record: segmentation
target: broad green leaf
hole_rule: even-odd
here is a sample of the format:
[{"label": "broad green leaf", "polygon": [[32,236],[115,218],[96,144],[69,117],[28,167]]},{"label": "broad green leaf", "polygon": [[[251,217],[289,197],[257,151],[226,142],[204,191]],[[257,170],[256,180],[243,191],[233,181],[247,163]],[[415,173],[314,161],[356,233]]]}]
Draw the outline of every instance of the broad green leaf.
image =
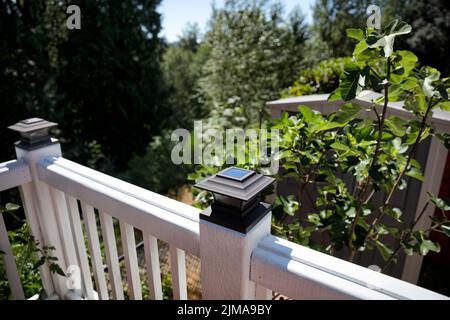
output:
[{"label": "broad green leaf", "polygon": [[[403,79],[407,77],[414,68],[418,61],[417,56],[413,53],[409,51],[396,51],[397,54],[394,60],[394,65],[397,66],[394,70],[391,75],[391,83],[400,83]],[[409,90],[406,88],[405,86],[405,90]]]},{"label": "broad green leaf", "polygon": [[347,103],[342,106],[338,112],[336,121],[341,124],[350,122],[351,121],[356,117],[361,110],[361,109],[358,105],[350,103]]},{"label": "broad green leaf", "polygon": [[314,112],[308,107],[304,105],[302,105],[298,107],[298,109],[305,119],[306,122],[310,122],[313,117],[314,117]]},{"label": "broad green leaf", "polygon": [[427,239],[423,239],[421,243],[420,244],[419,251],[422,256],[425,256],[429,251],[438,252],[436,253],[440,252],[440,248],[439,244]]},{"label": "broad green leaf", "polygon": [[437,94],[437,91],[435,91],[435,87],[432,83],[438,80],[439,80],[440,74],[436,69],[432,68],[427,68],[427,73],[429,73],[429,75],[424,79],[422,87],[424,94],[429,97],[433,97],[436,92]]},{"label": "broad green leaf", "polygon": [[406,131],[406,127],[408,123],[407,121],[403,119],[396,116],[390,116],[385,120],[385,124],[392,132],[392,133],[398,137],[402,137],[405,135]]},{"label": "broad green leaf", "polygon": [[420,170],[419,170],[416,168],[412,167],[411,169],[406,172],[406,175],[416,179],[422,182],[424,181],[424,177]]},{"label": "broad green leaf", "polygon": [[335,89],[330,95],[329,94],[328,101],[331,102],[341,100],[342,100],[341,93],[341,92],[340,88]]},{"label": "broad green leaf", "polygon": [[388,215],[395,219],[396,221],[401,222],[402,222],[401,218],[402,214],[402,211],[398,208],[394,207],[396,208],[385,207],[387,208],[384,208],[384,212]]},{"label": "broad green leaf", "polygon": [[381,242],[382,241],[377,240],[376,242],[376,246],[382,256],[385,261],[388,260],[393,253],[393,250],[386,245]]},{"label": "broad green leaf", "polygon": [[348,146],[343,144],[340,142],[337,141],[335,142],[330,146],[334,149],[336,150],[347,151],[345,152],[350,151],[349,147]]},{"label": "broad green leaf", "polygon": [[366,41],[361,41],[356,45],[352,54],[353,56],[357,57],[365,51],[368,47]]},{"label": "broad green leaf", "polygon": [[369,80],[369,68],[360,69],[355,63],[349,63],[344,70],[343,74],[341,76],[340,89],[340,93],[343,100],[348,101],[354,99],[362,90],[365,86],[366,80]]},{"label": "broad green leaf", "polygon": [[363,40],[364,36],[364,34],[362,30],[361,29],[357,29],[351,28],[346,30],[347,37],[352,38],[358,41],[359,41]]},{"label": "broad green leaf", "polygon": [[443,102],[439,102],[436,106],[436,108],[438,108],[442,110],[449,111],[450,111],[450,101],[445,101]]},{"label": "broad green leaf", "polygon": [[442,199],[438,197],[430,192],[427,193],[430,198],[430,199],[436,207],[444,211],[449,211],[450,209],[450,202],[448,203],[447,203]]},{"label": "broad green leaf", "polygon": [[394,42],[396,36],[402,35],[410,33],[412,29],[410,25],[402,21],[395,20],[389,24],[386,28],[383,35],[377,39],[368,39],[368,43],[370,48],[382,47],[386,58],[391,56],[393,52],[394,48]]}]

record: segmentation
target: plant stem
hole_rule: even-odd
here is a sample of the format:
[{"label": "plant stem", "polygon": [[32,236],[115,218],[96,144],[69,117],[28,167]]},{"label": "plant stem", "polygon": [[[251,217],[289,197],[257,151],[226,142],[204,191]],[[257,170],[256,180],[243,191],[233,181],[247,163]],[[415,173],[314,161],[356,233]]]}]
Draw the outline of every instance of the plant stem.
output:
[{"label": "plant stem", "polygon": [[382,268],[382,273],[387,268],[397,255],[399,252],[401,248],[401,243],[405,241],[411,234],[413,230],[416,225],[421,219],[427,208],[429,204],[429,202],[427,202],[423,208],[417,219],[413,222],[408,230],[403,236],[400,240],[398,245],[396,249],[385,263]]},{"label": "plant stem", "polygon": [[[381,118],[378,122],[378,132],[377,143],[375,149],[374,155],[370,166],[368,171],[370,172],[376,163],[380,152],[381,146],[382,135],[384,130],[385,121],[389,99],[389,85],[391,69],[391,64],[390,57],[388,57],[387,60],[386,81],[384,85],[384,103]],[[367,200],[363,201],[364,198],[370,185],[370,180],[368,176],[365,183],[358,196],[358,201],[359,203],[358,208],[351,226],[350,232],[348,238],[348,242],[350,253],[349,261],[352,262],[356,253],[356,249],[353,244],[353,236],[356,226],[358,220],[362,210],[362,207]],[[376,111],[377,117],[379,120],[379,116]]]}]

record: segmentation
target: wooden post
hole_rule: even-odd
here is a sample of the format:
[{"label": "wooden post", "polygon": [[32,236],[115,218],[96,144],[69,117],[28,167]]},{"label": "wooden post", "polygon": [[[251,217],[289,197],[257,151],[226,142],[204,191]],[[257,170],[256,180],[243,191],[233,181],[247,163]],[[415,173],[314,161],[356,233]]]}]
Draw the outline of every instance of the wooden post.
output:
[{"label": "wooden post", "polygon": [[257,247],[258,243],[270,234],[271,222],[271,212],[260,221],[246,234],[200,219],[200,246],[201,268],[202,298],[205,299],[253,300],[256,296],[256,290],[255,283],[250,280],[250,260],[253,250]]},{"label": "wooden post", "polygon": [[[21,134],[21,140],[15,144],[17,159],[23,159],[29,166],[33,182],[23,185],[20,189],[28,222],[33,236],[39,243],[39,247],[50,246],[56,249],[47,253],[59,259],[56,262],[65,273],[69,265],[79,265],[77,259],[67,209],[64,193],[54,190],[45,183],[40,181],[36,168],[36,164],[43,159],[49,157],[58,157],[62,155],[60,145],[56,139],[51,138],[48,132],[50,128],[56,126],[56,124],[37,118],[32,118],[18,123],[8,128]],[[48,265],[44,265],[41,269],[42,280],[47,296],[56,293],[62,300],[68,292],[67,278],[49,271]]]}]

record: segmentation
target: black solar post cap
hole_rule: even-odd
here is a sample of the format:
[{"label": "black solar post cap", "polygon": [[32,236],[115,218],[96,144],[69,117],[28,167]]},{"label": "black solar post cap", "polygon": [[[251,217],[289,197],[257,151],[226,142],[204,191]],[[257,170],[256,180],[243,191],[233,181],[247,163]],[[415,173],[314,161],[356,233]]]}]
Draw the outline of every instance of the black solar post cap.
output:
[{"label": "black solar post cap", "polygon": [[242,233],[248,233],[256,223],[262,219],[270,210],[270,205],[262,203],[260,195],[262,191],[273,183],[276,179],[259,174],[254,171],[235,167],[231,167],[225,169],[213,176],[207,178],[195,185],[196,188],[212,192],[214,196],[214,203],[200,214],[200,218]]}]

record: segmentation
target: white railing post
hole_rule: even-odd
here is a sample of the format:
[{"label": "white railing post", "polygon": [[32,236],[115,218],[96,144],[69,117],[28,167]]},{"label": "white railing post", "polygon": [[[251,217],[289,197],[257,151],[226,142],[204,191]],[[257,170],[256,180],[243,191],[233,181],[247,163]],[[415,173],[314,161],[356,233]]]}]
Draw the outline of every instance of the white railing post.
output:
[{"label": "white railing post", "polygon": [[269,292],[263,288],[256,289],[256,284],[250,280],[250,266],[252,253],[260,241],[270,235],[271,225],[271,215],[270,206],[260,202],[260,194],[263,189],[272,183],[274,179],[251,172],[237,168],[230,168],[199,183],[195,187],[213,192],[215,197],[214,203],[200,214],[200,248],[202,295],[203,299],[245,299],[266,298],[270,297]]},{"label": "white railing post", "polygon": [[[60,157],[62,153],[59,142],[49,136],[49,129],[57,125],[39,118],[33,118],[21,121],[8,128],[21,134],[21,140],[15,144],[17,159],[23,159],[29,166],[32,177],[32,182],[22,185],[20,190],[28,224],[34,237],[39,243],[40,249],[45,246],[54,247],[48,254],[57,258],[56,262],[65,273],[69,265],[78,265],[68,214],[64,193],[52,189],[45,183],[39,180],[36,165],[42,159],[53,156]],[[41,268],[42,281],[47,296],[56,293],[62,300],[69,290],[66,277],[50,272],[48,264],[44,264]]]}]

